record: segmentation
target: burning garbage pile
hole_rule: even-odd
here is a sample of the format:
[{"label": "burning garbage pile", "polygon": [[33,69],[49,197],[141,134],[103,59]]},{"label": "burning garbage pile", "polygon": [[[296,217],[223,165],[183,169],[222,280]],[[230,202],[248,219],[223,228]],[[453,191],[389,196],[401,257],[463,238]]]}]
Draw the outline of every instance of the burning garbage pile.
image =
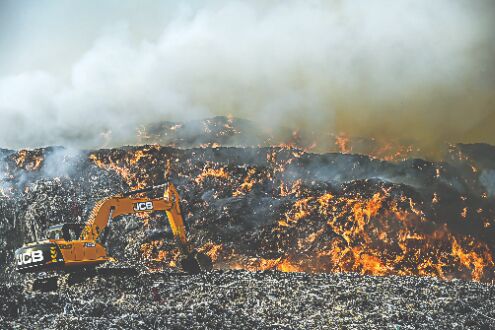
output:
[{"label": "burning garbage pile", "polygon": [[[462,177],[457,168],[418,160],[395,164],[371,160],[362,156],[324,155],[307,154],[290,148],[240,149],[198,149],[183,151],[152,146],[125,150],[99,151],[89,157],[98,167],[120,173],[128,184],[134,183],[143,186],[160,180],[167,160],[173,160],[171,170],[183,192],[185,210],[194,236],[219,267],[239,269],[315,272],[357,272],[362,274],[435,276],[444,279],[457,278],[491,281],[494,275],[492,225],[494,214],[489,199],[483,192],[470,191],[467,185],[472,176]],[[154,261],[165,261],[171,254],[162,250],[163,243],[159,240],[142,244],[142,249],[147,257]],[[463,187],[463,192],[452,188],[453,184]],[[373,175],[366,179],[366,173]]]},{"label": "burning garbage pile", "polygon": [[[495,215],[492,175],[495,168],[495,152],[492,147],[484,145],[464,145],[452,146],[444,162],[431,162],[418,159],[388,161],[364,155],[337,153],[317,154],[289,145],[273,147],[206,147],[182,149],[157,145],[141,146],[78,152],[61,148],[14,151],[3,150],[1,165],[3,206],[4,218],[5,233],[16,233],[15,239],[10,236],[1,237],[5,246],[16,248],[24,241],[37,239],[48,225],[64,222],[84,221],[96,201],[100,198],[134,188],[140,188],[163,182],[167,177],[175,182],[181,195],[183,209],[191,238],[201,251],[209,255],[218,269],[272,270],[315,273],[353,272],[372,275],[398,275],[433,276],[442,279],[461,279],[492,282],[495,276],[493,223]],[[155,271],[175,266],[179,254],[170,238],[170,230],[163,215],[144,215],[137,217],[124,217],[113,224],[110,245],[116,257],[140,261],[150,270]]]}]

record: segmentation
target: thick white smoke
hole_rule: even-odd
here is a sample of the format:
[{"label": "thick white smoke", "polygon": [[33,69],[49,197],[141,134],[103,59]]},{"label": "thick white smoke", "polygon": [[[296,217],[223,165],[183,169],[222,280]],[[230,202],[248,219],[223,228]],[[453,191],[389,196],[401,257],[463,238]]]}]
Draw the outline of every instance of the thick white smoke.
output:
[{"label": "thick white smoke", "polygon": [[[494,43],[486,2],[409,0],[399,1],[286,1],[274,3],[229,1],[178,7],[163,8],[164,24],[157,24],[153,34],[135,34],[142,24],[150,31],[150,23],[131,19],[139,13],[127,13],[129,20],[111,20],[102,25],[102,33],[66,69],[56,54],[44,67],[23,72],[12,70],[0,77],[0,145],[4,147],[28,147],[57,144],[91,147],[101,146],[110,135],[113,144],[132,143],[137,125],[164,120],[186,120],[227,113],[273,125],[305,126],[328,131],[366,127],[363,134],[388,131],[408,137],[431,139],[489,139],[494,135],[471,134],[490,114],[495,80],[490,62]],[[400,124],[386,118],[419,118],[417,122],[408,121]],[[70,48],[85,31],[77,30],[71,37]],[[77,12],[65,17],[57,11],[58,19],[77,19]],[[37,51],[25,46],[32,57],[40,56]],[[54,36],[45,35],[52,43]],[[29,35],[20,39],[29,42]]]}]

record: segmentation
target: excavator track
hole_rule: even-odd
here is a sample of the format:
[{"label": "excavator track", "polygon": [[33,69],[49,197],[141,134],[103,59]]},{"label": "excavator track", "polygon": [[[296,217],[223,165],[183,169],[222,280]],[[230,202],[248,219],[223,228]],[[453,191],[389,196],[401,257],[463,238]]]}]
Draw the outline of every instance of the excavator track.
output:
[{"label": "excavator track", "polygon": [[[79,284],[90,278],[97,276],[108,277],[119,276],[137,276],[141,273],[137,268],[123,264],[106,263],[97,267],[84,269],[78,271],[66,273],[40,274],[29,274],[25,280],[25,288],[26,292],[51,292],[56,291],[61,288],[65,288]],[[194,252],[179,259],[180,268],[173,273],[179,276],[182,275],[192,275],[201,273],[211,271],[213,267],[211,260],[207,255],[199,252]]]},{"label": "excavator track", "polygon": [[34,274],[26,274],[24,281],[24,288],[26,292],[45,292],[56,291],[58,287],[59,274],[53,273],[38,273]]},{"label": "excavator track", "polygon": [[139,275],[139,270],[126,264],[115,264],[110,262],[96,267],[89,267],[81,268],[77,270],[69,272],[58,271],[38,273],[25,274],[25,292],[50,292],[58,290],[61,287],[69,287],[81,283],[89,278],[97,276],[135,276]]}]

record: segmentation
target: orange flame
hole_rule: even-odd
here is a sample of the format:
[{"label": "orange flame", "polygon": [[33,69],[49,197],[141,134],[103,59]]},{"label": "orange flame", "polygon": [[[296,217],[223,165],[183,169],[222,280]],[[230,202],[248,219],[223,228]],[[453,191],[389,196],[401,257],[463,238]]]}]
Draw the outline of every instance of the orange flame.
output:
[{"label": "orange flame", "polygon": [[341,134],[335,137],[335,143],[337,146],[340,153],[346,154],[352,152],[352,147],[350,147],[350,140],[348,136],[344,134]]},{"label": "orange flame", "polygon": [[205,179],[210,177],[214,178],[223,179],[228,179],[230,178],[230,174],[228,173],[224,167],[218,168],[219,169],[212,168],[206,165],[201,173],[195,178],[195,182],[199,184],[200,183],[201,183],[206,180]]}]

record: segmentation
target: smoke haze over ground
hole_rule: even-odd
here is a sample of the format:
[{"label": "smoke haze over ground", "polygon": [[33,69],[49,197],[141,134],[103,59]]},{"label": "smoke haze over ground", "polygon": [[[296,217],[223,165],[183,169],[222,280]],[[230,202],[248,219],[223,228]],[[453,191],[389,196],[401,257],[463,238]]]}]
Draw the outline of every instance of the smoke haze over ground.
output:
[{"label": "smoke haze over ground", "polygon": [[62,144],[80,147],[99,147],[111,136],[112,144],[133,143],[137,126],[163,120],[187,120],[227,114],[249,119],[275,128],[285,126],[332,133],[345,132],[351,135],[413,140],[428,151],[445,142],[495,142],[493,127],[495,120],[495,70],[492,62],[495,57],[495,9],[492,1],[384,1],[287,1],[283,2],[197,1],[178,4],[174,2],[88,1],[84,2],[2,1],[0,7],[0,145],[12,148]]}]

